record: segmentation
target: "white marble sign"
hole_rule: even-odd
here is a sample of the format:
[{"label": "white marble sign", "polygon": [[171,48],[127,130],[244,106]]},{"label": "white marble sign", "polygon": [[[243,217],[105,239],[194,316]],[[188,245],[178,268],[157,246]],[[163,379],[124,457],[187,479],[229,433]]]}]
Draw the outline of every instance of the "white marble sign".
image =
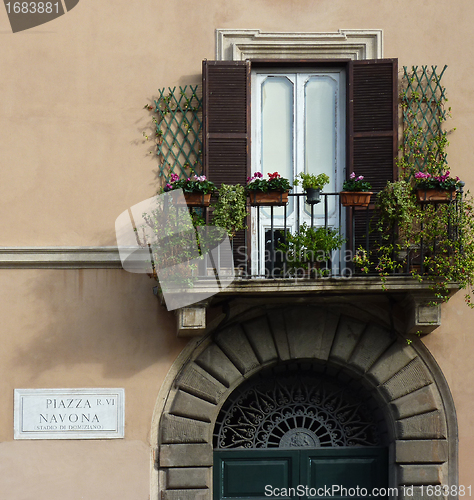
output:
[{"label": "white marble sign", "polygon": [[124,396],[124,389],[92,388],[94,389],[14,389],[14,439],[91,439],[124,438],[124,415],[125,411]]}]

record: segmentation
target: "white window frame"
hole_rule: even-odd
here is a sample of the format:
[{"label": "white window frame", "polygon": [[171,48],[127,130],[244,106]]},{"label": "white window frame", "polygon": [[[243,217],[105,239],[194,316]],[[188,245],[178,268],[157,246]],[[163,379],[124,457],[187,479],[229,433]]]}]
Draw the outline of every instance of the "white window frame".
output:
[{"label": "white window frame", "polygon": [[[329,68],[324,66],[316,70],[312,68],[272,69],[254,69],[251,74],[252,114],[251,122],[256,125],[252,127],[251,155],[252,159],[251,173],[262,172],[261,157],[261,120],[260,105],[261,93],[260,84],[263,78],[270,76],[283,76],[293,83],[294,92],[293,97],[293,168],[290,181],[300,172],[304,171],[305,157],[304,139],[305,135],[304,86],[305,80],[310,77],[312,73],[318,74],[333,75],[337,78],[338,89],[338,99],[345,103],[345,73],[342,68]],[[270,209],[263,207],[253,207],[251,220],[252,256],[252,276],[265,276],[265,263],[262,257],[266,256],[265,249],[265,233],[271,226]],[[340,190],[345,173],[345,123],[346,113],[345,104],[337,108],[336,123],[336,152],[337,164],[334,171],[326,172],[335,182],[335,188],[329,191]],[[292,197],[293,202],[287,208],[286,224],[283,220],[283,209],[275,209],[271,211],[274,215],[273,223],[276,230],[285,227],[292,232],[296,231],[296,222],[311,224],[311,217],[302,199],[298,205]],[[336,204],[329,215],[328,225],[333,228],[340,223],[343,229],[345,225],[345,218],[338,212]],[[324,224],[324,212],[320,212],[322,207],[316,205],[313,221],[319,226]],[[302,192],[301,188],[294,186],[294,192]],[[337,253],[335,261],[339,261],[339,253]]]}]

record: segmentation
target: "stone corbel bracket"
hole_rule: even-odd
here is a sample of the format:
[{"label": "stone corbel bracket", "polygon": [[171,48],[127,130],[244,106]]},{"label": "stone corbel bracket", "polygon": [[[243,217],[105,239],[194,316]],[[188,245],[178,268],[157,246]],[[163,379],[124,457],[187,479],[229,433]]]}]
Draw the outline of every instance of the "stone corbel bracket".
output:
[{"label": "stone corbel bracket", "polygon": [[427,335],[433,331],[441,325],[441,303],[433,297],[433,293],[412,293],[407,295],[405,302],[407,323],[407,333],[410,334]]},{"label": "stone corbel bracket", "polygon": [[175,310],[177,321],[177,337],[187,337],[200,336],[204,334],[206,329],[206,310],[208,306],[207,301],[194,304]]}]

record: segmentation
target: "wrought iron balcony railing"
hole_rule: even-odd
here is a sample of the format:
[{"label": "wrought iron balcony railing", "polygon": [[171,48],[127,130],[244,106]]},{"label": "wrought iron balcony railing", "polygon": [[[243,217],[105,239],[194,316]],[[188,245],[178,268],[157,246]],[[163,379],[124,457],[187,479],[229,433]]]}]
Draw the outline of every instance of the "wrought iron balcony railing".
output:
[{"label": "wrought iron balcony railing", "polygon": [[[307,204],[304,193],[289,194],[289,204],[283,207],[271,206],[252,207],[249,225],[244,245],[232,247],[237,277],[249,279],[280,278],[315,278],[348,277],[360,275],[432,275],[432,270],[427,263],[438,255],[449,256],[460,249],[460,236],[458,222],[461,215],[462,191],[450,205],[450,211],[443,210],[447,204],[423,204],[419,207],[423,212],[429,209],[433,223],[438,225],[438,232],[427,231],[422,222],[413,222],[413,236],[410,242],[406,235],[401,235],[396,223],[382,231],[379,224],[380,214],[374,207],[376,193],[372,197],[372,203],[365,208],[341,206],[339,193],[321,193],[321,201],[316,204]],[[217,267],[219,271],[227,265],[218,259]]]}]

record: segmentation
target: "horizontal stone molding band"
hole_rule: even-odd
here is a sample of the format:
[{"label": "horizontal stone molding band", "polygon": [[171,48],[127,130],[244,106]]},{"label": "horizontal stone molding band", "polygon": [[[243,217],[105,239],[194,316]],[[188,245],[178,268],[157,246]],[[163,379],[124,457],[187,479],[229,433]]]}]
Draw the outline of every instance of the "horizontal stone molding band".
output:
[{"label": "horizontal stone molding band", "polygon": [[121,269],[122,265],[119,254],[118,248],[113,246],[95,247],[62,247],[58,246],[56,247],[0,247],[0,268],[9,269],[69,269],[106,268]]}]

